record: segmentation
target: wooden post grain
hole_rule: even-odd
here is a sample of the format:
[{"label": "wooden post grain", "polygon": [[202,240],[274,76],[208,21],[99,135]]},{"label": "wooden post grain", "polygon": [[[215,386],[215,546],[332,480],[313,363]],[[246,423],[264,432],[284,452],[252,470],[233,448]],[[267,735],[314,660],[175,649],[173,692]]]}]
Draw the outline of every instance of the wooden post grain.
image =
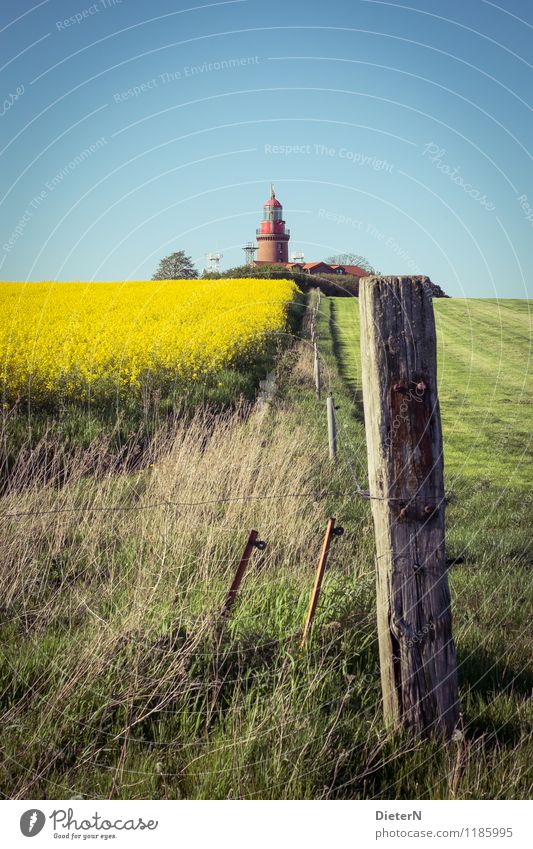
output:
[{"label": "wooden post grain", "polygon": [[328,519],[324,538],[320,554],[316,575],[309,606],[305,622],[300,648],[304,648],[312,626],[321,587],[323,577],[326,566],[331,540],[335,526],[336,519],[333,517]]},{"label": "wooden post grain", "polygon": [[329,453],[329,457],[332,461],[336,459],[337,451],[336,424],[335,409],[333,396],[330,393],[327,398],[327,415],[328,433]]},{"label": "wooden post grain", "polygon": [[314,369],[315,387],[317,399],[320,400],[321,394],[320,361],[319,358],[317,342],[315,340],[314,345]]},{"label": "wooden post grain", "polygon": [[459,713],[455,649],[451,631],[451,612],[444,542],[444,500],[442,435],[437,391],[435,322],[427,277],[374,277],[360,280],[362,380],[371,504],[376,538],[378,634],[385,721],[423,734],[434,732],[449,739],[458,723]]}]

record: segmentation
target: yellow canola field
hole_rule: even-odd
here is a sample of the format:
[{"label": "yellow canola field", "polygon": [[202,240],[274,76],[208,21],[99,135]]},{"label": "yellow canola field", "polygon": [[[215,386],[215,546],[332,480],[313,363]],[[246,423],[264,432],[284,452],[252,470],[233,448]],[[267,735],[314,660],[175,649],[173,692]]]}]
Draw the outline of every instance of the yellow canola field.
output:
[{"label": "yellow canola field", "polygon": [[30,397],[34,400],[53,400],[55,396],[87,398],[89,392],[133,389],[149,379],[151,384],[178,379],[189,381],[201,380],[240,359],[260,353],[269,338],[285,329],[288,307],[298,290],[294,282],[287,280],[223,279],[86,283],[78,282],[0,283],[0,359],[4,400]]}]

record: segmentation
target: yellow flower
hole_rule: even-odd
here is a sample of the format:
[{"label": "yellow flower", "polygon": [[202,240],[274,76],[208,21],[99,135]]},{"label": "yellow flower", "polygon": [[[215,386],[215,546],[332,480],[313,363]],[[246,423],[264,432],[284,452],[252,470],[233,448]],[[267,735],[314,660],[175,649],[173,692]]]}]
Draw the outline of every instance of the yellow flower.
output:
[{"label": "yellow flower", "polygon": [[263,351],[268,337],[285,330],[288,306],[297,291],[295,284],[288,280],[223,279],[213,280],[142,281],[117,283],[3,283],[0,292],[0,375],[7,399],[30,396],[34,401],[62,396],[82,399],[134,389],[149,379],[153,386],[178,379],[186,381],[202,380],[245,356],[252,357]]}]

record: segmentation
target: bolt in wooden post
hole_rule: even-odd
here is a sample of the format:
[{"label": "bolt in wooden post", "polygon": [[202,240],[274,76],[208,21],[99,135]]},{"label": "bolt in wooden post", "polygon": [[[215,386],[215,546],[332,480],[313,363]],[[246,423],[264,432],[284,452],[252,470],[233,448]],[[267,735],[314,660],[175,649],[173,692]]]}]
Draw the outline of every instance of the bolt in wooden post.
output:
[{"label": "bolt in wooden post", "polygon": [[435,732],[449,739],[458,723],[459,713],[455,646],[452,638],[450,600],[444,542],[444,502],[442,437],[437,389],[435,324],[427,277],[369,277],[360,280],[362,381],[371,504],[376,537],[378,633],[385,721],[392,726],[402,726],[417,733]]},{"label": "bolt in wooden post", "polygon": [[309,606],[305,622],[300,648],[304,648],[312,626],[321,587],[323,577],[327,562],[328,555],[336,519],[333,517],[328,519],[324,538],[320,554],[318,566]]},{"label": "bolt in wooden post", "polygon": [[320,385],[321,381],[320,376],[320,365],[317,342],[315,340],[314,345],[314,370],[315,386],[317,399],[320,399],[321,395],[321,389]]},{"label": "bolt in wooden post", "polygon": [[328,431],[329,453],[330,460],[335,460],[337,453],[336,424],[336,420],[334,402],[333,396],[330,393],[327,398],[327,417]]},{"label": "bolt in wooden post", "polygon": [[221,615],[224,616],[228,613],[233,603],[254,548],[258,535],[258,531],[251,530],[233,581],[222,608]]}]

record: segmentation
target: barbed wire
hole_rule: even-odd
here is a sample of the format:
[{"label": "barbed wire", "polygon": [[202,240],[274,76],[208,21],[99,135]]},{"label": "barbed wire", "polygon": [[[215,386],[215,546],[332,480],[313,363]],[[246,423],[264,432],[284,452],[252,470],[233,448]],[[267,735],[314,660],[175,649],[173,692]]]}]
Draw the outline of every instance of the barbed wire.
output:
[{"label": "barbed wire", "polygon": [[0,519],[11,518],[29,517],[67,513],[100,512],[113,512],[147,510],[167,507],[178,508],[182,507],[186,508],[244,501],[275,500],[289,498],[315,498],[333,494],[341,494],[335,491],[309,492],[271,494],[232,496],[188,502],[166,500],[154,503],[133,505],[91,505],[67,508],[56,508],[40,511],[20,511],[0,514]]},{"label": "barbed wire", "polygon": [[363,490],[357,483],[354,489],[345,491],[335,490],[325,490],[289,493],[231,496],[197,501],[172,501],[166,500],[147,504],[127,505],[90,505],[75,507],[53,508],[47,510],[27,511],[18,511],[6,513],[0,513],[0,519],[34,517],[73,513],[110,512],[131,512],[164,508],[188,508],[246,501],[269,501],[296,498],[322,499],[331,496],[346,498],[356,496],[368,501],[377,501],[401,504],[406,507],[416,501],[426,503],[445,504],[448,499],[446,495],[438,496],[420,495],[416,493],[412,495],[396,496],[383,496],[371,495],[368,490]]}]

